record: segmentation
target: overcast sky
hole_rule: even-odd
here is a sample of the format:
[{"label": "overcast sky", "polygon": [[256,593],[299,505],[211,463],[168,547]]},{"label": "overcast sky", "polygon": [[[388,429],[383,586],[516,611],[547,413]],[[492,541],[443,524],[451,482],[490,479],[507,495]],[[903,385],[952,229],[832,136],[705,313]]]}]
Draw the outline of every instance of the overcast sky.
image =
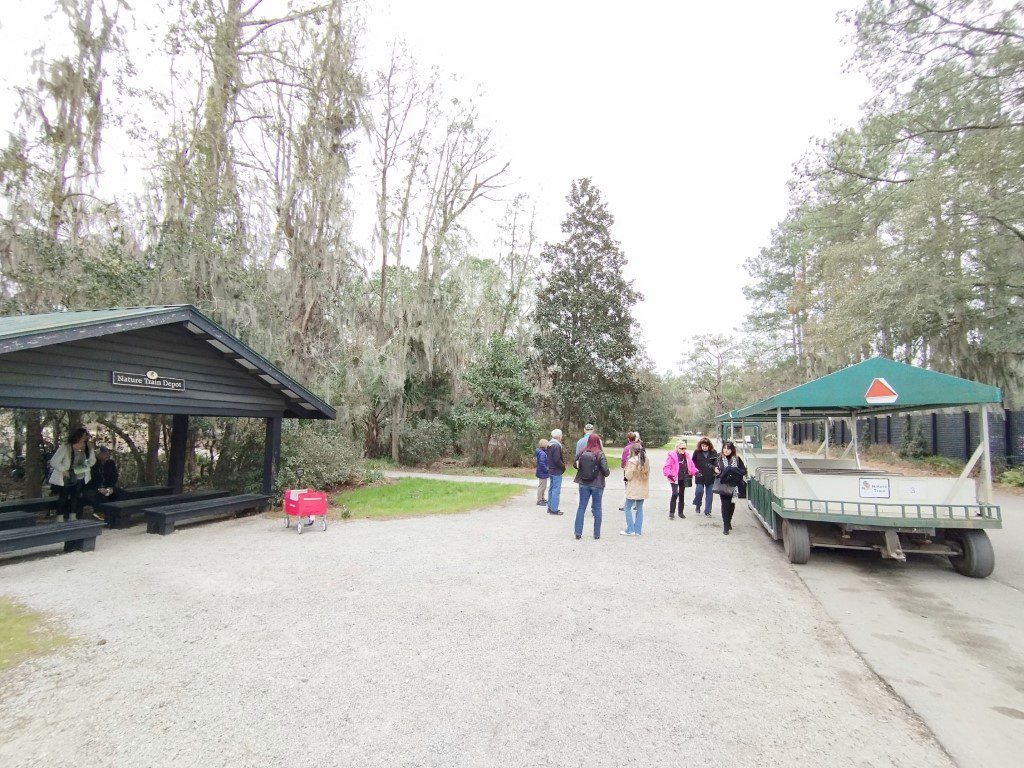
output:
[{"label": "overcast sky", "polygon": [[368,52],[394,36],[404,37],[417,57],[484,86],[483,116],[492,122],[519,184],[538,204],[541,239],[557,241],[571,180],[589,175],[604,193],[616,222],[614,233],[629,259],[628,273],[646,298],[637,311],[649,353],[660,370],[671,369],[687,352],[687,338],[698,333],[727,332],[739,326],[747,309],[741,290],[747,278],[742,263],[767,243],[772,227],[786,214],[791,167],[807,149],[811,138],[855,122],[870,91],[861,75],[843,72],[852,52],[844,40],[850,30],[835,18],[850,0],[792,0],[720,3],[609,2],[545,0],[493,3],[470,0],[381,0],[368,13]]},{"label": "overcast sky", "polygon": [[[646,298],[637,311],[648,351],[660,370],[670,370],[686,355],[688,338],[697,333],[729,332],[739,326],[747,309],[742,296],[744,261],[767,243],[772,227],[786,214],[790,171],[812,139],[854,122],[869,92],[862,76],[843,71],[852,51],[844,41],[849,31],[835,16],[851,0],[781,0],[777,2],[689,3],[532,0],[504,3],[463,0],[376,0],[364,3],[364,66],[369,71],[386,61],[392,40],[402,38],[422,66],[435,65],[460,79],[465,95],[481,87],[480,117],[494,127],[499,153],[511,161],[513,192],[527,192],[537,205],[539,239],[558,241],[571,180],[589,175],[604,194],[616,221],[614,232],[629,260],[628,274]],[[51,32],[42,18],[48,3],[37,0],[0,0],[5,12],[0,18],[0,115],[11,114],[10,87],[23,77],[27,49]],[[366,214],[357,218],[358,234],[369,246],[373,221]],[[139,16],[150,16],[156,0],[134,0]],[[476,236],[488,252],[493,234],[483,222]],[[503,206],[496,205],[484,216],[499,219]],[[132,164],[105,161],[106,169]]]}]

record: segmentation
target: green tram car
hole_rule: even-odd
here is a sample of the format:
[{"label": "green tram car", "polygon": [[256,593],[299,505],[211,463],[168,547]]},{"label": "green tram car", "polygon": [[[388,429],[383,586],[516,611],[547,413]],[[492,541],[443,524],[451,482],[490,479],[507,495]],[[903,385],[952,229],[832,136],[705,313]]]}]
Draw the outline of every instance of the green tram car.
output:
[{"label": "green tram car", "polygon": [[[1002,402],[1000,389],[878,357],[865,361],[718,417],[722,439],[734,439],[749,471],[746,500],[773,540],[781,540],[790,563],[807,563],[812,547],[877,551],[884,557],[905,562],[908,552],[945,556],[959,573],[980,579],[992,574],[995,552],[985,529],[1001,528],[1001,509],[993,503],[988,407]],[[959,477],[939,477],[863,468],[855,423],[859,417],[968,406],[980,408],[980,443]],[[786,433],[791,423],[825,421],[824,440],[814,455],[796,455],[787,447]],[[839,456],[829,443],[829,426],[839,420],[848,421],[851,440]],[[762,448],[762,428],[773,424],[776,437],[774,450]],[[978,478],[971,475],[980,462]]]}]

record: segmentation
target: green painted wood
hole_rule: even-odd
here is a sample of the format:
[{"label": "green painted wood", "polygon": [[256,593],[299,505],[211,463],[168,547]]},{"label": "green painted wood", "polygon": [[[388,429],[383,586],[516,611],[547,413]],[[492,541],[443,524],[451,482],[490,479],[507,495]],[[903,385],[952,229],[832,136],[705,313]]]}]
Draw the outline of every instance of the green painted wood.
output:
[{"label": "green painted wood", "polygon": [[[107,309],[0,317],[0,406],[144,413],[161,413],[300,418],[336,418],[333,408],[191,305]],[[135,373],[156,370],[168,377],[186,379],[186,397],[152,390],[132,391],[109,383],[111,369]],[[296,394],[296,399],[282,395],[284,388]],[[194,398],[195,411],[182,404]],[[208,342],[215,341],[224,349],[218,349]]]},{"label": "green painted wood", "polygon": [[[818,418],[822,416],[881,413],[1002,403],[1002,391],[996,387],[894,361],[886,358],[875,357],[717,417],[719,422],[740,419],[763,420],[774,419],[776,410],[782,408],[784,418]],[[875,379],[883,379],[898,395],[892,403],[872,403],[867,400],[867,393]]]}]

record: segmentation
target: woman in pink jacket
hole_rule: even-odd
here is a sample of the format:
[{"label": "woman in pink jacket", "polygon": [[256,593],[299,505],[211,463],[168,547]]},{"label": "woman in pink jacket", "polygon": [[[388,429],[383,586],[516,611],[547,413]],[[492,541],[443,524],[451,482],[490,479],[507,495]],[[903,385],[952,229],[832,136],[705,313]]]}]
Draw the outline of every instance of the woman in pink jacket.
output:
[{"label": "woman in pink jacket", "polygon": [[679,441],[674,450],[669,451],[663,468],[663,473],[670,483],[672,491],[670,503],[669,518],[674,520],[678,500],[678,514],[681,519],[685,518],[684,510],[685,504],[685,488],[692,486],[692,478],[696,473],[696,468],[688,451],[686,441]]}]

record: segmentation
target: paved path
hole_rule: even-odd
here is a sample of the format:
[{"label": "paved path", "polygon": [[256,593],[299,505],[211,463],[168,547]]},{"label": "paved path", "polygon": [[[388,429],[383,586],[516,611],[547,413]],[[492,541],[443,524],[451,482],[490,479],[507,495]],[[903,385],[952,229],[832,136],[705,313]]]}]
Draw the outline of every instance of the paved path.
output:
[{"label": "paved path", "polygon": [[1004,529],[990,532],[996,554],[996,570],[988,580],[970,579],[955,573],[944,558],[912,556],[906,565],[882,560],[873,554],[814,551],[810,563],[795,570],[865,659],[924,720],[958,763],[966,768],[1016,768],[1024,762],[1024,523],[1024,497],[1001,492],[996,499],[1003,509]]},{"label": "paved path", "polygon": [[[27,766],[439,766],[888,766],[942,768],[952,764],[919,719],[870,671],[750,516],[739,514],[733,536],[723,537],[718,518],[667,521],[667,486],[656,480],[642,538],[619,537],[621,478],[610,482],[604,537],[573,540],[570,514],[556,518],[535,507],[529,491],[501,506],[468,514],[387,521],[353,521],[297,536],[269,518],[256,517],[187,527],[170,537],[147,536],[141,528],[103,534],[96,551],[0,563],[0,590],[57,617],[80,641],[68,650],[29,662],[0,678],[0,764],[8,768]],[[571,509],[575,486],[567,484],[564,509]]]}]

